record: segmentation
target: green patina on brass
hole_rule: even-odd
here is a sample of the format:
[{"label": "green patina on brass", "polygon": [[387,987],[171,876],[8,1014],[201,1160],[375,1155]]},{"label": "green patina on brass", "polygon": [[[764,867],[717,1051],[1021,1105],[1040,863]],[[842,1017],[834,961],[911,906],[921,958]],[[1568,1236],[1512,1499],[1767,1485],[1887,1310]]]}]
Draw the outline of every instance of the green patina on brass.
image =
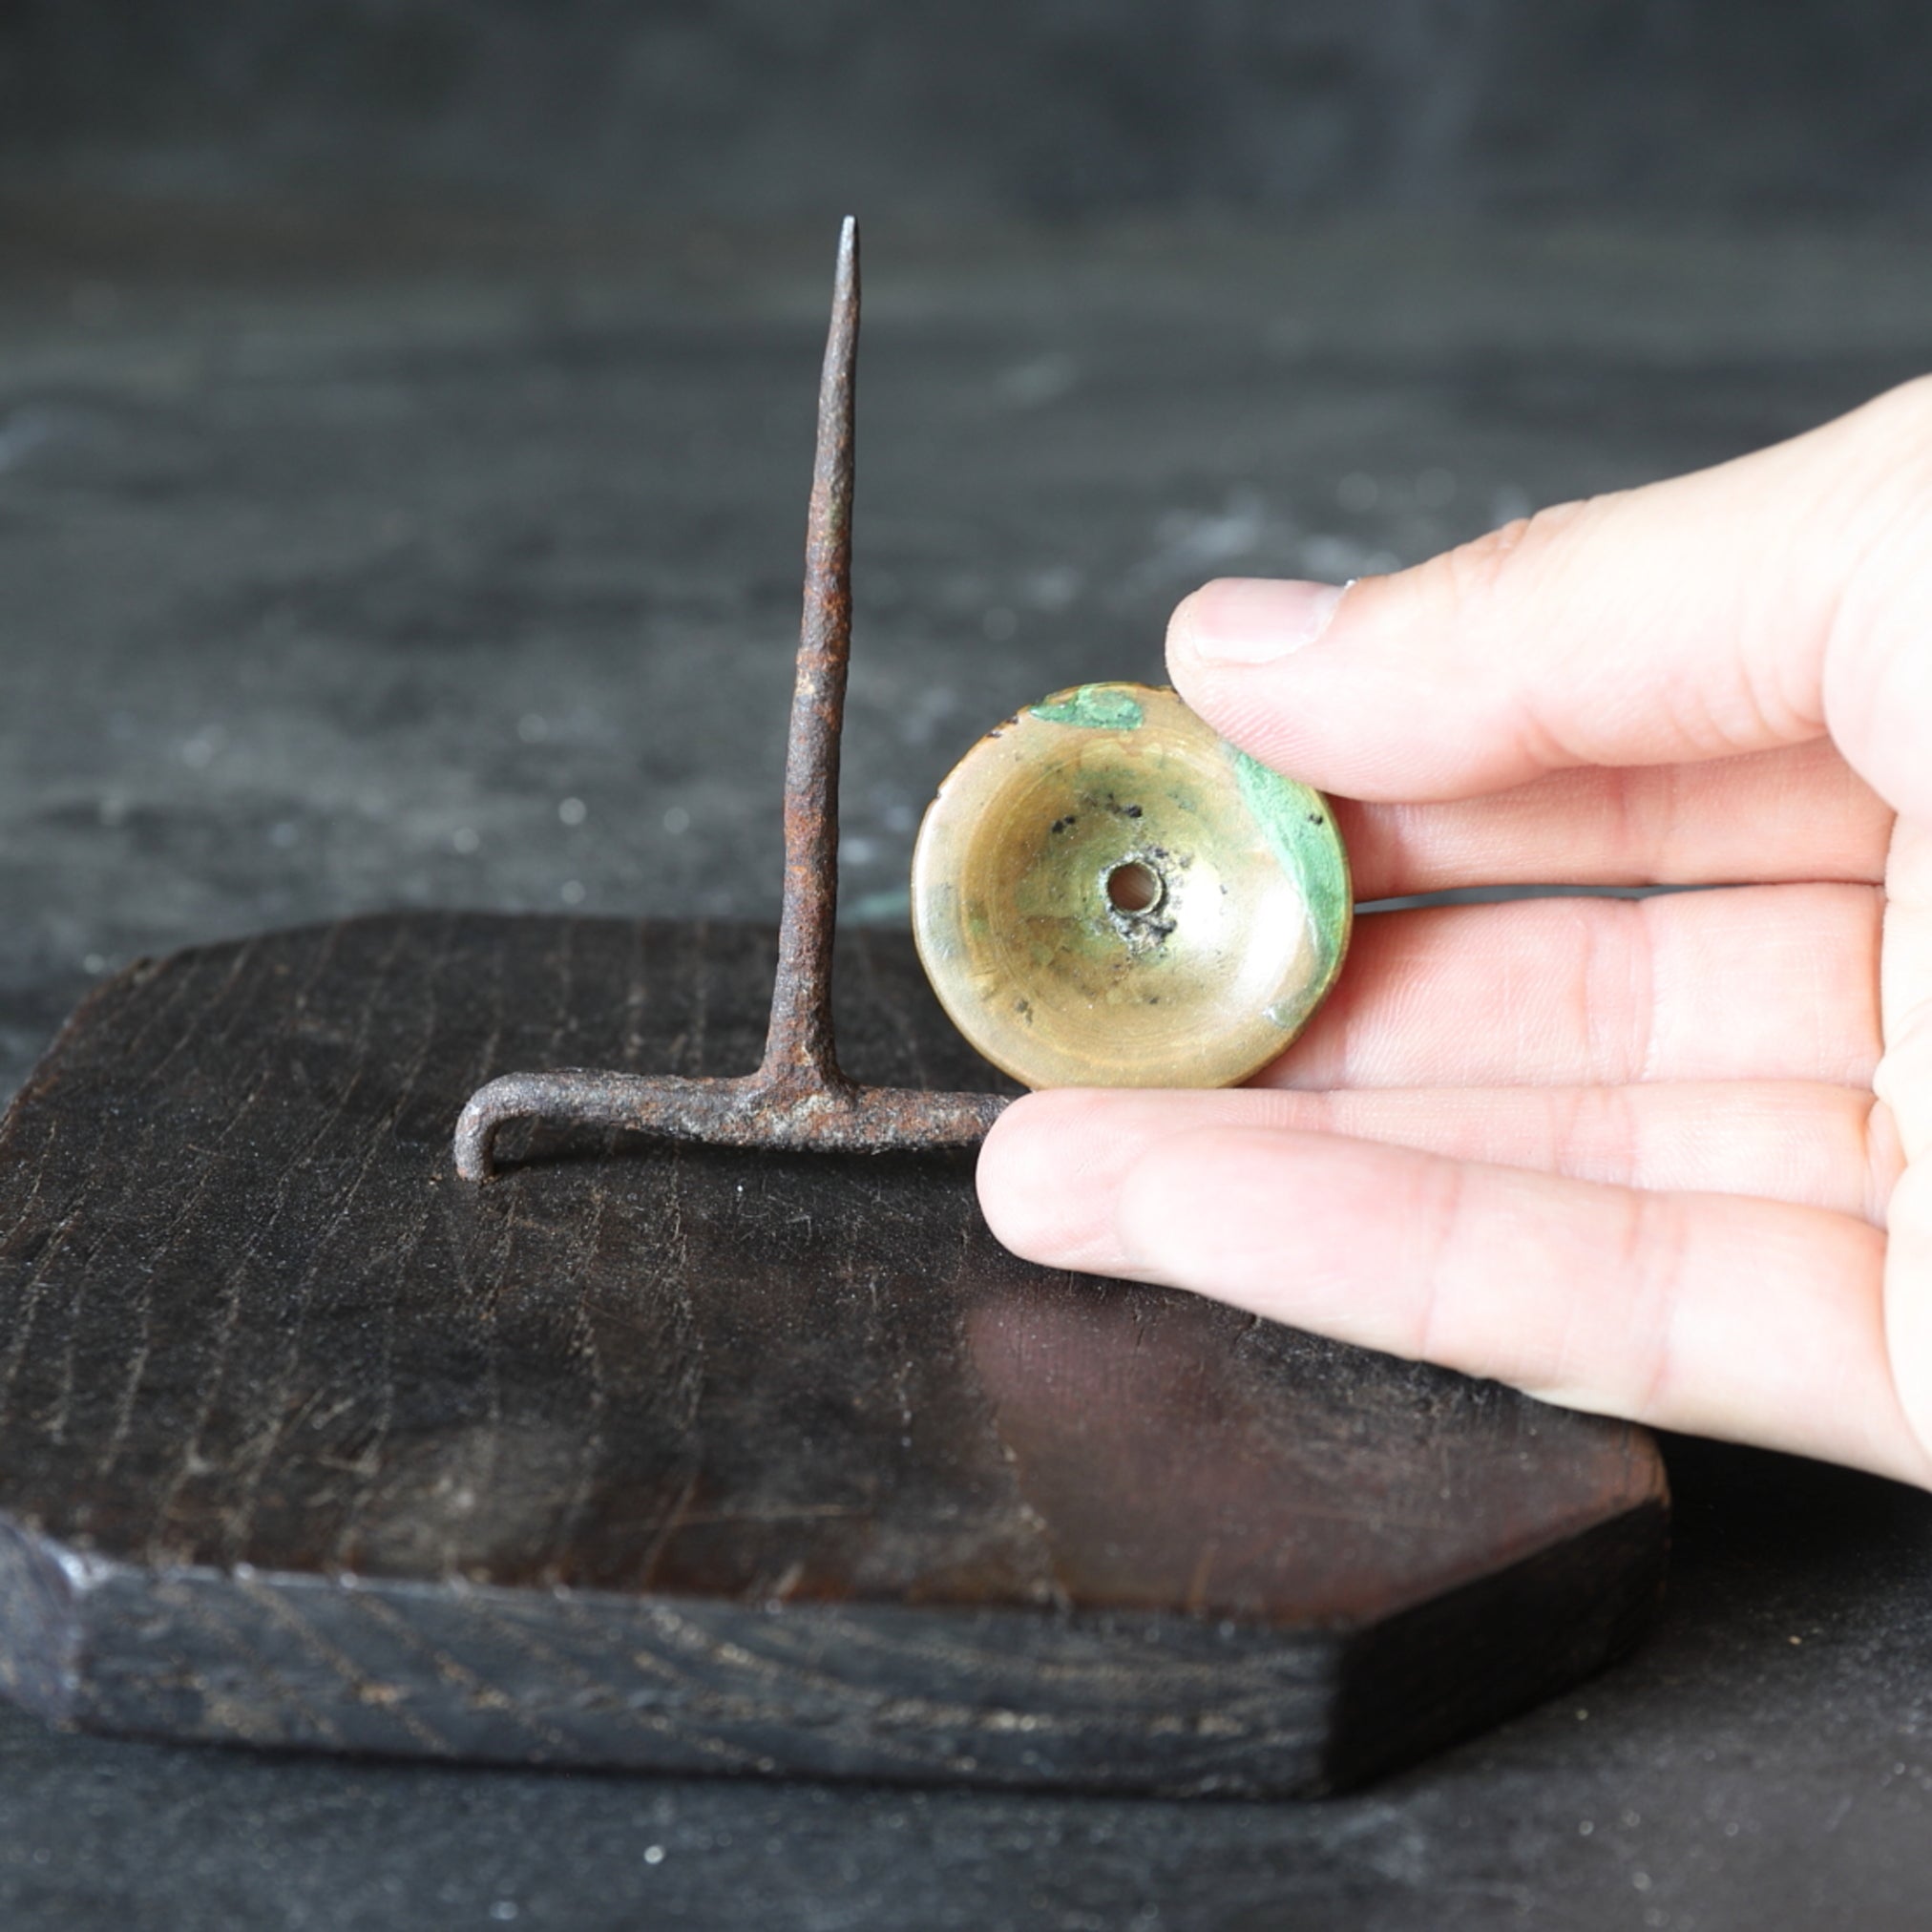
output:
[{"label": "green patina on brass", "polygon": [[1145,716],[1141,703],[1129,690],[1118,684],[1086,684],[1065,695],[1031,707],[1031,715],[1044,722],[1093,729],[1123,731],[1139,729]]},{"label": "green patina on brass", "polygon": [[1353,926],[1353,891],[1347,857],[1325,800],[1311,788],[1280,775],[1244,752],[1229,747],[1241,797],[1266,837],[1283,870],[1298,883],[1305,899],[1320,970],[1314,981],[1297,998],[1277,1001],[1268,1009],[1268,1017],[1286,1033],[1297,1033],[1334,982]]}]

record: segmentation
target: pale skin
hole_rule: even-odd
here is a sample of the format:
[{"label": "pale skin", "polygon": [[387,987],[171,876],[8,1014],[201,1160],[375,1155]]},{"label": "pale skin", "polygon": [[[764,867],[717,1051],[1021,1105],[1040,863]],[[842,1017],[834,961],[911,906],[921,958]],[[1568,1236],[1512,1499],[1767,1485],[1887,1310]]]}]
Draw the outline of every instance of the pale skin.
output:
[{"label": "pale skin", "polygon": [[1181,694],[1234,744],[1334,796],[1363,899],[1489,884],[1708,884],[1728,889],[1630,901],[1572,898],[1401,912],[1361,919],[1343,982],[1298,1043],[1248,1089],[1215,1092],[1056,1091],[1024,1098],[998,1122],[979,1162],[980,1201],[1000,1240],[1037,1262],[1187,1288],[1302,1328],[1509,1382],[1554,1402],[1830,1460],[1932,1486],[1932,378],[1788,443],[1707,472],[1544,512],[1412,569],[1346,589],[1230,579],[1205,587],[1173,614],[1167,662]]}]

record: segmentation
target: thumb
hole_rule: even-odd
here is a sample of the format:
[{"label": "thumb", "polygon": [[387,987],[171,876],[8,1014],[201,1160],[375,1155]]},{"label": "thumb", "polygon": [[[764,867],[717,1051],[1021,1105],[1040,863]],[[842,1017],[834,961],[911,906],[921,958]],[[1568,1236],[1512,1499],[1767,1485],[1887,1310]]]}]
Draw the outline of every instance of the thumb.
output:
[{"label": "thumb", "polygon": [[1345,796],[1411,802],[1497,791],[1564,766],[1667,764],[1719,757],[1832,735],[1851,765],[1899,810],[1932,811],[1932,378],[1921,379],[1806,435],[1717,468],[1640,489],[1544,511],[1409,570],[1346,587],[1235,579],[1211,583],[1181,603],[1168,629],[1169,670],[1184,697],[1226,736],[1277,769]]}]

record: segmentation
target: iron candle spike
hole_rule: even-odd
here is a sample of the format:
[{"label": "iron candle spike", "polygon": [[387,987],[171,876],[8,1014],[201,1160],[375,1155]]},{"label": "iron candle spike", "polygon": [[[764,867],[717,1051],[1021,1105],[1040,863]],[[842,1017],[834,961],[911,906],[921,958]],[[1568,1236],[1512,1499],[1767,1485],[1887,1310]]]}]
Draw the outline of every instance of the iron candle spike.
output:
[{"label": "iron candle spike", "polygon": [[765,1057],[757,1072],[739,1078],[697,1079],[580,1069],[509,1074],[486,1083],[466,1103],[453,1137],[456,1167],[466,1180],[490,1179],[497,1131],[512,1121],[629,1131],[681,1141],[788,1150],[879,1152],[970,1144],[981,1138],[1008,1102],[1003,1096],[867,1087],[851,1082],[837,1064],[830,997],[837,879],[837,800],[840,746],[850,644],[850,526],[853,491],[855,360],[860,312],[856,223],[849,217],[841,229],[830,324],[820,386],[814,473],[808,516],[803,616],[787,758],[785,810],[786,862],[776,979]]}]

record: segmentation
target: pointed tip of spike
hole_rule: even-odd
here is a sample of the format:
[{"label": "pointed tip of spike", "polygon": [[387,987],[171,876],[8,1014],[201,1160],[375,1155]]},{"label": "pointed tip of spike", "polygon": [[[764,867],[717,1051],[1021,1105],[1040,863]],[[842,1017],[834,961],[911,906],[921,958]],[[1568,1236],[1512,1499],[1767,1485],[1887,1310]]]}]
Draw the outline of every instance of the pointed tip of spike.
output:
[{"label": "pointed tip of spike", "polygon": [[[859,253],[857,221],[849,214],[842,220],[834,267],[832,307],[834,326],[827,354],[844,363],[849,361],[851,347],[850,332],[855,329],[859,298]],[[842,333],[847,339],[841,347],[838,343]],[[828,360],[828,370],[832,367],[832,360]]]}]

